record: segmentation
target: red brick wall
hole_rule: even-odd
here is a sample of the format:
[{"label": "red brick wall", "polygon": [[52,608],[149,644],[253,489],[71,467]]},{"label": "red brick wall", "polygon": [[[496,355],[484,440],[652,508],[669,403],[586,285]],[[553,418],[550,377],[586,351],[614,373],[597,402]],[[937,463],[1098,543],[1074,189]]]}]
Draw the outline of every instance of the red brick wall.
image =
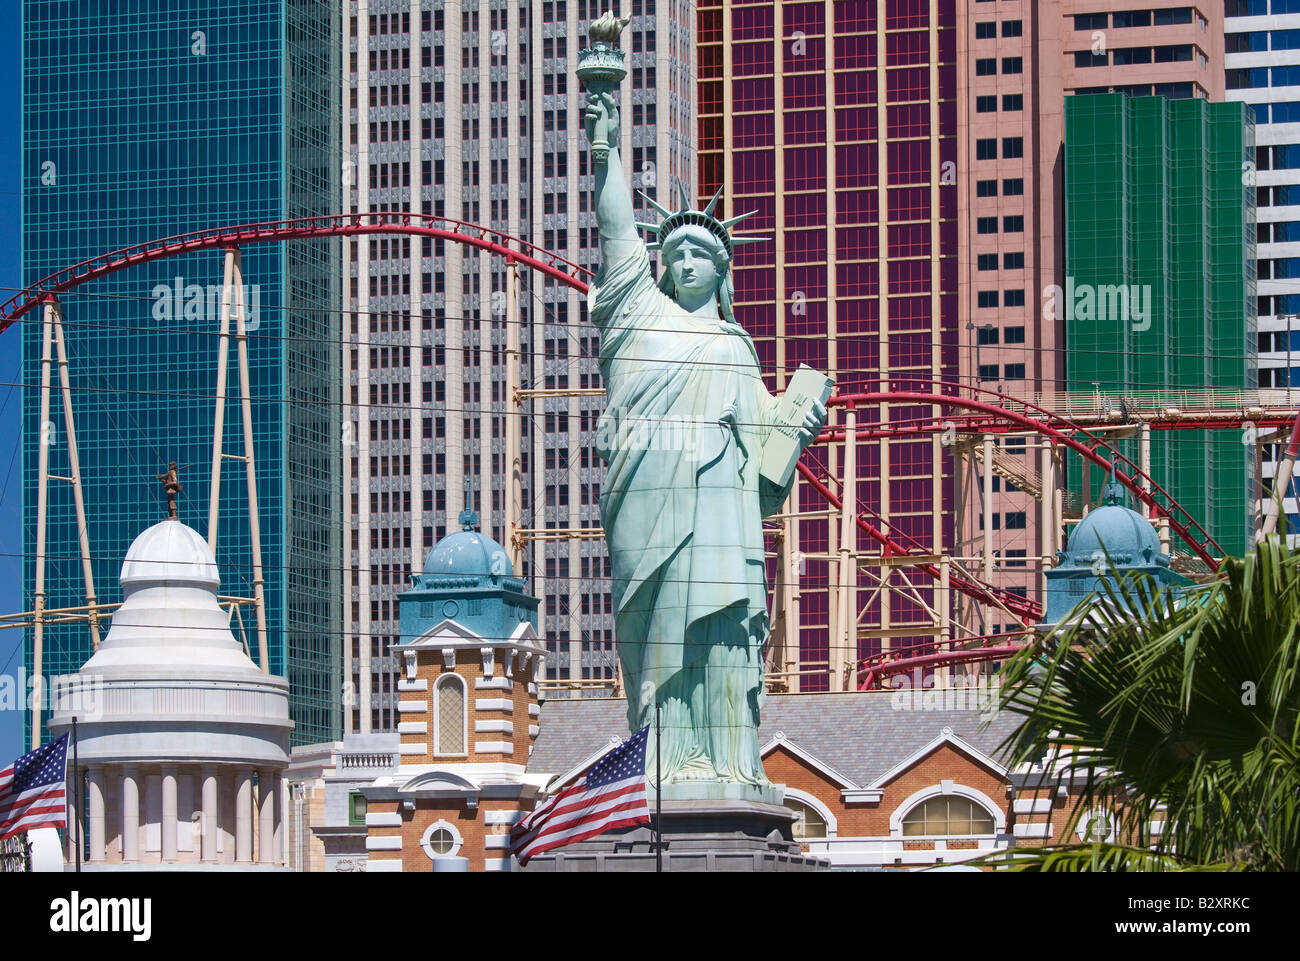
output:
[{"label": "red brick wall", "polygon": [[[420,843],[424,833],[433,823],[444,820],[452,824],[464,841],[456,856],[468,858],[470,872],[484,872],[486,859],[496,860],[510,856],[507,849],[486,849],[484,838],[490,834],[508,834],[509,825],[485,825],[484,812],[531,810],[534,801],[505,798],[484,799],[474,808],[467,807],[460,799],[417,799],[415,812],[404,816],[401,826],[368,828],[369,837],[401,837],[402,851],[374,851],[369,853],[369,860],[401,859],[403,872],[427,873],[432,870],[431,861]],[[400,810],[400,801],[380,802],[371,803],[369,810],[374,813],[391,813]]]},{"label": "red brick wall", "polygon": [[881,801],[846,804],[841,795],[841,788],[826,776],[782,746],[778,746],[764,758],[768,779],[813,794],[835,815],[838,836],[855,836],[888,837],[890,817],[901,804],[915,792],[947,780],[978,790],[987,796],[1010,818],[1010,802],[1006,796],[1006,784],[997,773],[949,744],[942,744],[933,752],[902,772],[885,786]]},{"label": "red brick wall", "polygon": [[[531,678],[531,665],[525,670],[518,670],[513,650],[509,651],[508,667],[501,662],[505,649],[499,647],[495,649],[493,677],[510,677],[514,683],[514,690],[475,690],[475,681],[483,677],[482,658],[477,648],[457,650],[454,667],[446,667],[440,650],[421,650],[418,657],[416,677],[426,680],[427,691],[401,691],[399,701],[421,700],[428,709],[424,712],[400,714],[399,721],[426,721],[427,731],[423,734],[401,734],[401,744],[423,746],[424,754],[402,756],[402,763],[409,764],[449,763],[505,763],[526,764],[533,739],[529,736],[528,726],[536,721],[528,715],[528,705],[537,703],[535,696],[528,694],[528,684]],[[465,757],[433,755],[435,736],[432,697],[436,681],[445,673],[455,673],[465,680],[468,703],[468,753]],[[498,733],[474,734],[475,721],[508,720],[514,724],[513,736]],[[475,741],[511,741],[514,750],[508,753],[479,753],[474,750]],[[514,706],[511,712],[475,710],[476,699],[509,699]]]}]

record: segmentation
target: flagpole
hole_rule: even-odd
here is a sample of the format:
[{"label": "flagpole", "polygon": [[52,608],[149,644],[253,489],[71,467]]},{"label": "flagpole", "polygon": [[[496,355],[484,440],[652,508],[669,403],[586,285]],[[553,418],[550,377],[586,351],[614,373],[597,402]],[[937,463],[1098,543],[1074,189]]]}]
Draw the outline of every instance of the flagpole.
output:
[{"label": "flagpole", "polygon": [[662,831],[661,808],[662,787],[661,774],[661,703],[656,698],[655,711],[656,758],[656,804],[655,825],[656,847],[656,872],[662,872]]},{"label": "flagpole", "polygon": [[72,722],[72,732],[74,763],[74,782],[75,816],[76,872],[81,873],[81,835],[82,823],[81,782],[79,764],[77,718],[73,715]]}]

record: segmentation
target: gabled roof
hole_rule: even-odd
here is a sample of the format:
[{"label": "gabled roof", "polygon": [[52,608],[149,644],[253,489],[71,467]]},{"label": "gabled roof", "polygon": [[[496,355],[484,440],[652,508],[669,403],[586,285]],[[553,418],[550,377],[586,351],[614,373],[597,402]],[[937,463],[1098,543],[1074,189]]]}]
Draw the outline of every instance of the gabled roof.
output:
[{"label": "gabled roof", "polygon": [[919,748],[910,755],[902,759],[890,769],[879,776],[866,787],[883,789],[887,784],[915,764],[927,757],[946,744],[967,755],[979,763],[989,768],[1003,778],[1008,777],[1008,769],[992,757],[955,735],[950,728],[944,727],[936,738]]},{"label": "gabled roof", "polygon": [[402,644],[396,645],[394,649],[407,648],[439,648],[445,646],[499,646],[503,644],[530,647],[542,650],[536,639],[536,633],[531,622],[525,621],[518,624],[509,638],[503,641],[495,638],[490,641],[455,619],[447,618],[434,625],[419,637]]},{"label": "gabled roof", "polygon": [[[893,691],[826,694],[768,695],[762,713],[758,742],[766,748],[782,733],[786,747],[794,744],[822,770],[834,771],[833,783],[851,782],[854,790],[870,790],[896,767],[937,748],[947,727],[953,745],[978,761],[1003,771],[997,759],[999,747],[1019,725],[1020,718],[1007,710],[986,715],[975,709],[919,709]],[[627,738],[626,702],[621,699],[549,699],[542,704],[539,735],[526,769],[531,772],[557,774],[570,771],[608,746],[610,738]]]},{"label": "gabled roof", "polygon": [[773,737],[760,747],[760,756],[765,758],[779,747],[788,751],[824,775],[831,781],[842,788],[850,788],[857,787],[849,779],[807,751],[801,748],[782,731],[778,731]]}]

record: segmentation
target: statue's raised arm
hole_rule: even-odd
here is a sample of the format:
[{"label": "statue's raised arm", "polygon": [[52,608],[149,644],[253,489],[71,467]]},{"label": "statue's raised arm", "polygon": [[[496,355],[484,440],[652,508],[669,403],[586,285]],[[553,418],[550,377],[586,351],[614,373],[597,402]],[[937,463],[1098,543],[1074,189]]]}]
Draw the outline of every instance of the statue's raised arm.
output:
[{"label": "statue's raised arm", "polygon": [[586,134],[591,144],[595,189],[595,210],[598,224],[602,266],[616,264],[635,256],[643,245],[637,233],[634,210],[627,175],[623,168],[619,147],[621,130],[616,86],[626,77],[622,51],[617,46],[619,32],[629,21],[606,13],[588,28],[592,47],[581,52],[576,73],[587,89],[583,118]]}]

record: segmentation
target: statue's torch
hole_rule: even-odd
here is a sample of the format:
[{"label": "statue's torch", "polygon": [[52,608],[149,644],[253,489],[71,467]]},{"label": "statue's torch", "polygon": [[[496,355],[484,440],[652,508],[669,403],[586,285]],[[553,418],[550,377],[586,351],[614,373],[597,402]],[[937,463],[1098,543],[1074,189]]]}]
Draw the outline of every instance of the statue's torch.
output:
[{"label": "statue's torch", "polygon": [[[627,18],[617,19],[610,13],[605,13],[602,17],[592,23],[589,29],[589,38],[592,46],[579,52],[576,74],[587,91],[594,94],[611,94],[626,76],[625,53],[616,45],[622,29],[630,22]],[[591,143],[593,158],[597,163],[604,163],[607,159],[610,148],[607,125],[597,123]]]}]

